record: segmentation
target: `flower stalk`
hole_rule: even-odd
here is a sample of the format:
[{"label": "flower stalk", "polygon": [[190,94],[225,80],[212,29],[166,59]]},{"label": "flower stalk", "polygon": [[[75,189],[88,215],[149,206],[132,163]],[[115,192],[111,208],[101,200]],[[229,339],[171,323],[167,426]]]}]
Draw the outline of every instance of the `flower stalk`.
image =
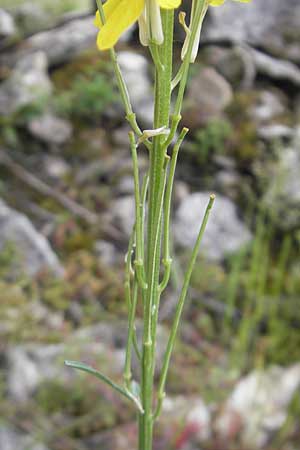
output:
[{"label": "flower stalk", "polygon": [[[153,450],[153,425],[161,414],[169,366],[192,274],[202,239],[214,201],[214,194],[210,197],[189,262],[178,301],[165,352],[157,391],[155,390],[154,379],[156,364],[157,329],[159,317],[160,299],[169,282],[172,268],[172,258],[170,250],[170,221],[172,206],[172,194],[178,155],[188,129],[183,127],[178,134],[181,118],[181,111],[188,78],[190,64],[194,62],[198,48],[202,23],[209,5],[219,6],[225,0],[193,0],[189,28],[185,23],[185,15],[180,13],[179,19],[186,32],[186,38],[182,51],[182,62],[177,74],[173,78],[174,11],[180,4],[181,0],[107,0],[103,6],[101,0],[96,0],[98,8],[95,22],[100,30],[97,41],[100,50],[108,49],[110,54],[125,112],[125,116],[131,127],[129,138],[133,167],[135,206],[135,221],[125,261],[125,297],[128,309],[128,326],[122,387],[95,369],[78,362],[66,361],[67,365],[95,376],[107,384],[134,404],[138,413],[138,450]],[[147,46],[153,61],[155,72],[153,130],[142,130],[139,126],[131,104],[127,88],[119,66],[116,53],[113,47],[119,36],[135,20],[139,23],[140,38],[142,45]],[[148,169],[141,184],[139,169],[139,148],[143,144],[148,149],[149,160]],[[143,333],[141,342],[138,342],[135,327],[138,309],[142,310]],[[140,366],[139,381],[133,379],[132,359],[135,352]],[[246,2],[251,0],[235,0]]]}]

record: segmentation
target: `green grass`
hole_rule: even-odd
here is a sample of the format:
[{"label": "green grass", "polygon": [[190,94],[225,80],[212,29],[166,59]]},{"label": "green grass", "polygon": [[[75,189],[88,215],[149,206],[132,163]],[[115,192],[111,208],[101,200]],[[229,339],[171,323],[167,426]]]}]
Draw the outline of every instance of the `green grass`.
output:
[{"label": "green grass", "polygon": [[[58,0],[31,0],[31,4],[35,4],[52,14],[57,15],[71,11],[81,10],[85,10],[91,7],[91,0],[62,0],[64,1]],[[26,0],[14,0],[13,2],[10,0],[0,0],[0,6],[4,8],[11,9],[29,2]]]}]

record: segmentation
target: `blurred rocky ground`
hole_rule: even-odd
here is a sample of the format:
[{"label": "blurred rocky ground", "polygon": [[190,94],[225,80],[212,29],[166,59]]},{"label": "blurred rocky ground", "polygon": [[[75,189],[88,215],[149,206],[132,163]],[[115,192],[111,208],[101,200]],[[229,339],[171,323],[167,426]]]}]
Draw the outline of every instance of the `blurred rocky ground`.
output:
[{"label": "blurred rocky ground", "polygon": [[[133,449],[136,442],[135,416],[130,407],[102,385],[63,367],[63,359],[81,359],[117,379],[121,379],[126,335],[126,313],[122,277],[124,255],[134,216],[132,169],[123,112],[108,55],[96,51],[91,1],[20,1],[0,0],[0,287],[0,450],[50,450]],[[158,370],[183,273],[210,191],[218,195],[195,272],[181,330],[172,364],[163,416],[158,428],[154,449],[298,450],[300,434],[300,256],[300,5],[298,0],[266,0],[245,6],[228,1],[222,8],[211,9],[203,30],[203,40],[198,59],[192,68],[183,113],[183,123],[191,129],[179,158],[173,220],[174,276],[162,304],[158,351]],[[137,46],[135,28],[126,33],[116,50],[140,124],[151,128],[153,72],[147,52]],[[147,154],[140,150],[141,172],[147,169]],[[176,53],[183,38],[179,24],[176,28]]]}]

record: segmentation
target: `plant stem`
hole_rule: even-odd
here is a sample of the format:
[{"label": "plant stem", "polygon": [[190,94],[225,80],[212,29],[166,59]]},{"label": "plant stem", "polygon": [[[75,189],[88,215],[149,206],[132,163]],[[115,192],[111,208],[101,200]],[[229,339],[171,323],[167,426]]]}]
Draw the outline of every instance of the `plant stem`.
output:
[{"label": "plant stem", "polygon": [[[140,432],[139,450],[152,450],[153,420],[153,384],[155,361],[155,338],[152,331],[157,327],[152,323],[156,318],[153,307],[159,304],[159,278],[161,243],[161,223],[166,169],[165,165],[166,159],[166,149],[162,144],[165,138],[161,136],[154,136],[153,141],[153,149],[150,153],[149,184],[148,218],[147,231],[147,242],[146,255],[147,259],[146,270],[146,276],[148,288],[144,304],[144,323],[143,346],[141,392],[144,415],[140,419],[139,434]],[[173,34],[174,12],[165,10],[162,14],[164,33],[164,43],[157,48],[160,58],[164,65],[157,64],[155,78],[155,106],[154,129],[169,125],[169,119],[171,95],[171,86],[173,51]],[[152,43],[152,49],[156,45]]]},{"label": "plant stem", "polygon": [[163,400],[165,396],[165,385],[167,377],[170,360],[174,346],[178,328],[183,308],[188,290],[192,273],[199,250],[202,239],[215,198],[215,196],[211,194],[198,235],[195,245],[192,252],[187,271],[185,275],[183,285],[176,309],[175,316],[172,326],[164,358],[159,384],[158,397],[158,403],[154,418],[158,418],[160,414]]}]

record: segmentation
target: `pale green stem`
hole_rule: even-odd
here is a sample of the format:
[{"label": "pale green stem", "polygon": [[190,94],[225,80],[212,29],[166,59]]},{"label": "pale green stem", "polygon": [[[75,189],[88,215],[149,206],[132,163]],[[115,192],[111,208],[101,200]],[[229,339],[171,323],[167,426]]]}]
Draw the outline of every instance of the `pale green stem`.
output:
[{"label": "pale green stem", "polygon": [[[115,51],[112,47],[109,51],[115,74],[117,79],[118,87],[120,92],[126,115],[126,118],[133,130],[139,138],[144,134],[138,125],[136,120],[136,116],[132,108],[129,95],[126,84],[125,82],[117,60],[117,56]],[[97,5],[101,20],[103,24],[106,22],[103,6],[101,0],[96,0]],[[148,150],[151,150],[152,146],[151,142],[146,139],[144,143]]]},{"label": "pale green stem", "polygon": [[203,11],[206,6],[206,0],[198,0],[197,4],[196,4],[192,22],[191,27],[191,33],[186,54],[183,61],[182,66],[179,70],[181,75],[180,79],[178,92],[174,110],[174,117],[179,116],[182,108],[183,99],[186,87],[188,76],[190,61],[194,43],[197,35],[198,25],[201,19]]},{"label": "pale green stem", "polygon": [[157,408],[155,414],[155,420],[159,417],[165,395],[165,385],[167,377],[170,360],[175,343],[178,327],[189,286],[191,277],[198,253],[202,239],[215,198],[215,196],[211,195],[208,205],[206,209],[196,242],[192,252],[186,273],[184,279],[183,285],[176,309],[175,314],[163,361],[163,365],[159,383]]},{"label": "pale green stem", "polygon": [[130,132],[129,135],[130,143],[133,165],[134,181],[135,203],[136,225],[136,257],[134,263],[135,268],[136,272],[137,280],[142,290],[147,290],[147,284],[145,278],[145,274],[143,256],[143,241],[142,228],[141,205],[140,195],[139,180],[139,174],[137,152],[136,148],[136,144],[133,132]]},{"label": "pale green stem", "polygon": [[[149,186],[147,242],[147,264],[146,268],[148,289],[144,306],[143,358],[141,387],[144,415],[140,419],[139,431],[141,435],[139,440],[140,450],[152,450],[153,416],[153,383],[155,358],[154,343],[152,339],[152,306],[157,303],[160,264],[161,226],[161,200],[163,196],[164,170],[166,151],[162,144],[163,136],[156,136],[153,140],[153,150],[150,154]],[[171,96],[172,61],[174,12],[169,10],[162,10],[162,17],[164,33],[164,43],[159,47],[160,57],[164,64],[164,71],[156,65],[155,90],[155,107],[154,130],[164,126],[168,128]]]},{"label": "pale green stem", "polygon": [[162,262],[165,268],[164,276],[162,281],[159,286],[160,293],[165,289],[168,283],[170,278],[172,259],[170,256],[170,219],[171,207],[172,195],[174,180],[175,172],[179,150],[182,143],[189,129],[184,128],[181,132],[179,137],[174,147],[172,154],[169,174],[166,191],[164,205],[164,231],[163,240],[164,244],[163,251],[163,258]]},{"label": "pale green stem", "polygon": [[132,348],[135,330],[134,321],[135,321],[137,301],[138,297],[138,285],[137,280],[134,280],[133,292],[131,304],[129,311],[128,324],[128,331],[127,338],[125,362],[124,375],[124,380],[126,388],[129,390],[131,389],[132,371],[131,373],[132,352]]}]

